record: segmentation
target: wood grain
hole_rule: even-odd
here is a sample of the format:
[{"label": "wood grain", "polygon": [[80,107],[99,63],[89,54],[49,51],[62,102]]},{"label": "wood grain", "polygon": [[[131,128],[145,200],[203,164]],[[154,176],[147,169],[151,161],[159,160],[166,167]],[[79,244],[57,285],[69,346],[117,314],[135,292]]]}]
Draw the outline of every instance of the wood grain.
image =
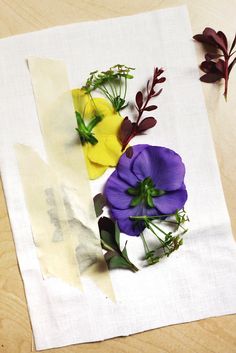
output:
[{"label": "wood grain", "polygon": [[[82,353],[137,353],[142,351],[152,353],[211,353],[236,353],[236,314],[217,318],[212,318],[185,324],[171,326],[142,333],[123,338],[117,338],[98,343],[78,345],[52,350],[48,350],[44,352],[67,353],[73,352]],[[183,1],[175,0],[112,0],[39,0],[0,0],[0,38],[12,35],[67,23],[126,15],[166,7],[183,4]],[[19,272],[11,230],[7,213],[2,185],[0,183],[0,353],[28,353],[32,351],[33,341],[22,280]],[[203,85],[204,92],[221,174],[224,191],[234,233],[236,235],[236,198],[235,185],[236,163],[235,153],[236,143],[236,102],[235,98],[236,86],[236,74],[230,81],[229,100],[227,104],[223,101],[221,85]],[[205,26],[211,26],[223,30],[233,36],[235,32],[235,22],[236,0],[228,0],[227,3],[219,0],[187,0],[192,25],[194,33],[200,32]],[[200,46],[196,45],[199,63],[203,55]]]}]

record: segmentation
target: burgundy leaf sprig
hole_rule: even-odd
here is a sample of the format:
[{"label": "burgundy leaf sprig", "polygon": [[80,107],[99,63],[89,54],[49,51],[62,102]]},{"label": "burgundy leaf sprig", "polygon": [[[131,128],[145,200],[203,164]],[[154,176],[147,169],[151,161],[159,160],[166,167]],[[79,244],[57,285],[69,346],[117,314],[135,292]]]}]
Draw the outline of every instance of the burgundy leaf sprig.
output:
[{"label": "burgundy leaf sprig", "polygon": [[156,85],[165,82],[166,78],[164,77],[160,77],[164,71],[161,67],[161,69],[155,68],[151,82],[148,79],[146,89],[146,93],[145,95],[140,91],[137,92],[135,99],[136,103],[135,107],[137,111],[136,121],[132,122],[127,116],[123,121],[120,128],[119,134],[119,138],[122,144],[122,150],[123,152],[131,140],[133,138],[137,135],[141,134],[147,130],[155,126],[157,122],[153,116],[150,116],[143,118],[144,113],[153,111],[159,108],[155,105],[150,105],[150,100],[155,97],[159,96],[162,91],[162,88],[155,92]]},{"label": "burgundy leaf sprig", "polygon": [[202,34],[198,34],[193,37],[196,41],[200,42],[208,46],[208,51],[205,56],[205,61],[202,62],[200,66],[201,69],[205,74],[199,78],[202,82],[213,83],[219,80],[225,79],[224,96],[227,101],[229,75],[236,62],[236,57],[232,58],[236,51],[232,51],[234,50],[236,43],[236,34],[230,48],[228,50],[228,40],[225,34],[221,31],[216,32],[213,28],[206,27]]}]

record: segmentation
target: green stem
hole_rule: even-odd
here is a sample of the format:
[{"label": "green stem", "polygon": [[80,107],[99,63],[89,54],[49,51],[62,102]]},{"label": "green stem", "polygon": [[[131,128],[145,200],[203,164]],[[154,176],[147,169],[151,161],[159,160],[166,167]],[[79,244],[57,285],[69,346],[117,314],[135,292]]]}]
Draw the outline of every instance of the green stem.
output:
[{"label": "green stem", "polygon": [[106,86],[100,86],[99,88],[107,98],[108,98],[111,102],[113,98],[105,87]]},{"label": "green stem", "polygon": [[169,234],[164,231],[159,227],[155,224],[153,223],[151,223],[153,227],[154,227],[160,231],[160,232],[166,236]]},{"label": "green stem", "polygon": [[113,97],[117,97],[118,95],[116,88],[116,85],[114,80],[114,83],[113,88],[115,92],[115,96]]},{"label": "green stem", "polygon": [[121,91],[122,83],[122,79],[120,75],[119,78],[119,95],[121,98]]},{"label": "green stem", "polygon": [[176,213],[172,213],[174,214],[165,214],[158,216],[130,216],[129,218],[134,220],[138,219],[136,220],[145,220],[143,221],[151,219],[153,219],[151,220],[160,219],[164,217],[168,217],[176,215]]},{"label": "green stem", "polygon": [[141,233],[141,238],[143,242],[144,248],[146,255],[148,255],[146,254],[150,252],[150,251],[147,244],[146,240],[143,233]]},{"label": "green stem", "polygon": [[[156,233],[152,227],[151,228],[151,223],[148,224],[148,229],[152,230],[151,231],[164,246],[165,243]],[[167,235],[164,231],[160,230],[163,234]],[[155,228],[155,226],[153,223],[152,226],[154,226]]]},{"label": "green stem", "polygon": [[142,238],[144,248],[145,254],[146,259],[149,265],[151,265],[155,263],[153,258],[152,255],[150,257],[150,250],[148,246],[145,238],[143,233],[141,233],[141,240]]},{"label": "green stem", "polygon": [[125,86],[123,99],[125,100],[127,92],[127,79],[125,76]]},{"label": "green stem", "polygon": [[91,100],[95,110],[97,114],[98,116],[99,114],[99,113],[96,105],[92,96],[90,92],[89,91],[89,96]]},{"label": "green stem", "polygon": [[108,80],[108,84],[112,92],[113,97],[115,98],[115,92],[113,86],[110,81],[111,80]]}]

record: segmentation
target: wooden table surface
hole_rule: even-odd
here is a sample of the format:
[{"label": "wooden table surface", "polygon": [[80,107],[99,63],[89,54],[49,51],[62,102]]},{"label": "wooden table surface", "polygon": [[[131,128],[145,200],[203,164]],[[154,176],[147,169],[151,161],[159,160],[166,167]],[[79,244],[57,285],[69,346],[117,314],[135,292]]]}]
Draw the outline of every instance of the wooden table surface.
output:
[{"label": "wooden table surface", "polygon": [[[186,3],[189,9],[192,26],[194,34],[201,32],[204,27],[208,26],[225,31],[229,37],[233,38],[236,28],[235,24],[236,0],[221,1],[217,0],[188,0],[182,1],[174,0],[53,0],[0,0],[0,38],[20,33],[32,31],[61,24],[133,14],[140,12],[178,5]],[[67,353],[71,352],[86,353],[136,353],[140,352],[157,353],[214,353],[236,353],[236,314],[217,318],[211,318],[186,324],[175,325],[138,334],[123,338],[117,338],[97,343],[70,346],[44,352]],[[32,334],[22,280],[19,272],[12,235],[6,208],[2,186],[0,184],[0,353],[28,353],[34,350]],[[225,196],[232,224],[233,232],[236,236],[236,193],[235,189],[236,161],[235,155],[236,139],[236,69],[230,83],[228,104],[223,101],[222,92],[223,86],[202,84],[204,92],[222,180]],[[196,45],[199,64],[203,55],[200,45]]]}]

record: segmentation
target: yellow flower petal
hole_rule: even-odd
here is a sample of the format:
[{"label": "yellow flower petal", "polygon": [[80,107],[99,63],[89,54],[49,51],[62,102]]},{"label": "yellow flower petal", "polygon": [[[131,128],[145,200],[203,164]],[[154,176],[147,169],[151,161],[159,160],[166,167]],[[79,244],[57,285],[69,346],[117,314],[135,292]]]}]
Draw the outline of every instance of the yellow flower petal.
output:
[{"label": "yellow flower petal", "polygon": [[89,94],[85,93],[85,90],[81,89],[76,89],[72,90],[72,95],[74,107],[76,111],[80,112],[80,113],[84,119],[90,119],[96,115],[104,116],[113,114],[114,113],[114,109],[113,107],[106,99],[102,98],[95,98],[91,99],[91,97]]},{"label": "yellow flower petal", "polygon": [[83,113],[85,110],[86,105],[90,102],[90,97],[85,92],[83,89],[74,89],[70,92],[72,93],[73,102],[75,111],[80,112],[81,115],[83,115]]},{"label": "yellow flower petal", "polygon": [[94,145],[88,144],[87,151],[87,156],[90,161],[94,163],[97,163],[104,166],[116,166],[121,155],[122,154],[121,149],[121,145],[118,139],[115,135],[101,135],[98,137],[99,141],[98,143]]},{"label": "yellow flower petal", "polygon": [[117,135],[120,128],[120,126],[123,120],[123,116],[122,118],[118,113],[115,114],[105,115],[100,123],[95,126],[93,130],[93,132],[98,140],[100,135]]},{"label": "yellow flower petal", "polygon": [[89,158],[88,160],[87,151],[87,149],[89,145],[87,144],[86,143],[83,147],[84,154],[85,158],[86,165],[89,177],[89,179],[93,180],[96,179],[101,176],[105,172],[108,167],[108,166],[101,165],[97,163],[92,162]]},{"label": "yellow flower petal", "polygon": [[[91,109],[93,108],[95,112],[97,112],[99,115],[104,116],[114,114],[114,109],[112,105],[112,104],[105,99],[103,98],[95,98],[93,99],[94,103],[91,101],[90,100],[90,105]],[[94,105],[96,106],[96,110],[94,109]]]}]

